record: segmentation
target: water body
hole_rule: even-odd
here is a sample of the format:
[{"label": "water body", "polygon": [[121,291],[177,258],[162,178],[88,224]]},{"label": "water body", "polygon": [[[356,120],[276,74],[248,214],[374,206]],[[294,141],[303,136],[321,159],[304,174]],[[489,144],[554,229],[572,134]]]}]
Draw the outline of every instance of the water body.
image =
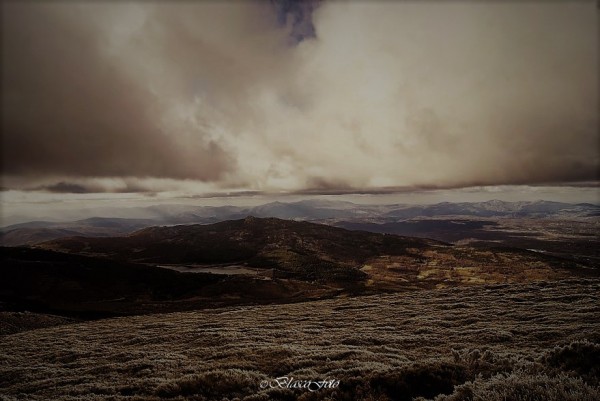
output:
[{"label": "water body", "polygon": [[235,264],[231,265],[166,265],[156,265],[159,267],[173,270],[184,273],[205,273],[231,275],[244,275],[255,276],[263,278],[270,278],[272,274],[270,269],[263,269],[251,268],[247,266]]}]

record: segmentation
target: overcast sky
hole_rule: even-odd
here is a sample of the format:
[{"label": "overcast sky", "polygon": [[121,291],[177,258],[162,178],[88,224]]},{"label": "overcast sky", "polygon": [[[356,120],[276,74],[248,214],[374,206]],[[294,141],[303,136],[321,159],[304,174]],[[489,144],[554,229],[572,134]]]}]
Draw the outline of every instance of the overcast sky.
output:
[{"label": "overcast sky", "polygon": [[329,1],[298,3],[287,1],[166,2],[38,1],[2,2],[2,151],[4,195],[18,193],[69,193],[192,194],[252,191],[271,193],[320,194],[391,191],[395,188],[456,188],[511,185],[558,185],[597,181],[600,166],[598,146],[598,12],[594,1],[461,1],[393,2]]}]

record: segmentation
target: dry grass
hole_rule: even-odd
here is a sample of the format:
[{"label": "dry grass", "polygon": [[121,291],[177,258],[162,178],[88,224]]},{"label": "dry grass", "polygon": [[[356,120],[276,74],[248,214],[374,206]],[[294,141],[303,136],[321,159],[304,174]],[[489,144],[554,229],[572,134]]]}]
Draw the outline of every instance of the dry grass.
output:
[{"label": "dry grass", "polygon": [[6,335],[39,328],[50,327],[77,322],[77,320],[55,315],[26,312],[22,312],[0,311],[0,335]]},{"label": "dry grass", "polygon": [[[557,282],[479,286],[336,299],[284,305],[253,306],[111,319],[39,329],[0,337],[0,400],[220,400],[225,399],[256,400],[321,400],[408,400],[420,397],[447,401],[472,400],[600,400],[598,368],[594,362],[600,351],[600,281],[596,279],[574,279]],[[285,375],[305,379],[335,378],[341,381],[339,388],[313,392],[285,389],[259,389],[259,381]]]}]

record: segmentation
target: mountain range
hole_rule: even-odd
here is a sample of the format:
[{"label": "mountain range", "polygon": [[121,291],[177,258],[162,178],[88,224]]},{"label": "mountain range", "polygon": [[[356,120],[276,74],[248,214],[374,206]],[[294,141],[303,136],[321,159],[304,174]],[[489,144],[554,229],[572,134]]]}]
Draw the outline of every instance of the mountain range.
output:
[{"label": "mountain range", "polygon": [[[593,219],[600,216],[600,206],[586,203],[574,204],[544,201],[526,202],[506,202],[497,200],[475,203],[452,203],[446,202],[430,205],[363,205],[342,201],[319,200],[315,199],[289,203],[275,202],[253,207],[229,206],[157,205],[145,207],[103,210],[101,216],[65,222],[41,221],[34,221],[6,226],[0,229],[0,245],[7,246],[29,245],[54,239],[72,236],[85,236],[96,237],[126,235],[144,227],[160,225],[195,224],[208,224],[228,220],[241,219],[248,216],[277,218],[319,222],[350,228],[356,228],[384,232],[382,224],[399,223],[421,219],[446,219],[454,217],[493,219],[529,218],[534,219]],[[415,226],[403,224],[401,234],[422,236],[422,229],[412,230]],[[437,239],[453,240],[453,238],[442,237]],[[395,228],[390,233],[398,233]],[[370,224],[379,224],[371,228]]]}]

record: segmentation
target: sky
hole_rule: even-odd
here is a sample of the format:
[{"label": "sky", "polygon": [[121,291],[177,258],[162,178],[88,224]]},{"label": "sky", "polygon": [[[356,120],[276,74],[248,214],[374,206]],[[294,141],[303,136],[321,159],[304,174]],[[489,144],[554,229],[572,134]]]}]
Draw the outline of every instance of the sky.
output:
[{"label": "sky", "polygon": [[2,1],[2,206],[4,215],[23,203],[34,209],[42,202],[109,200],[219,199],[226,204],[241,196],[337,196],[354,197],[384,195],[385,199],[423,191],[455,197],[492,193],[504,198],[539,196],[535,188],[555,188],[541,193],[547,198],[587,201],[598,200],[599,147],[598,12],[595,1],[394,1],[305,1],[278,0],[210,2]]}]

